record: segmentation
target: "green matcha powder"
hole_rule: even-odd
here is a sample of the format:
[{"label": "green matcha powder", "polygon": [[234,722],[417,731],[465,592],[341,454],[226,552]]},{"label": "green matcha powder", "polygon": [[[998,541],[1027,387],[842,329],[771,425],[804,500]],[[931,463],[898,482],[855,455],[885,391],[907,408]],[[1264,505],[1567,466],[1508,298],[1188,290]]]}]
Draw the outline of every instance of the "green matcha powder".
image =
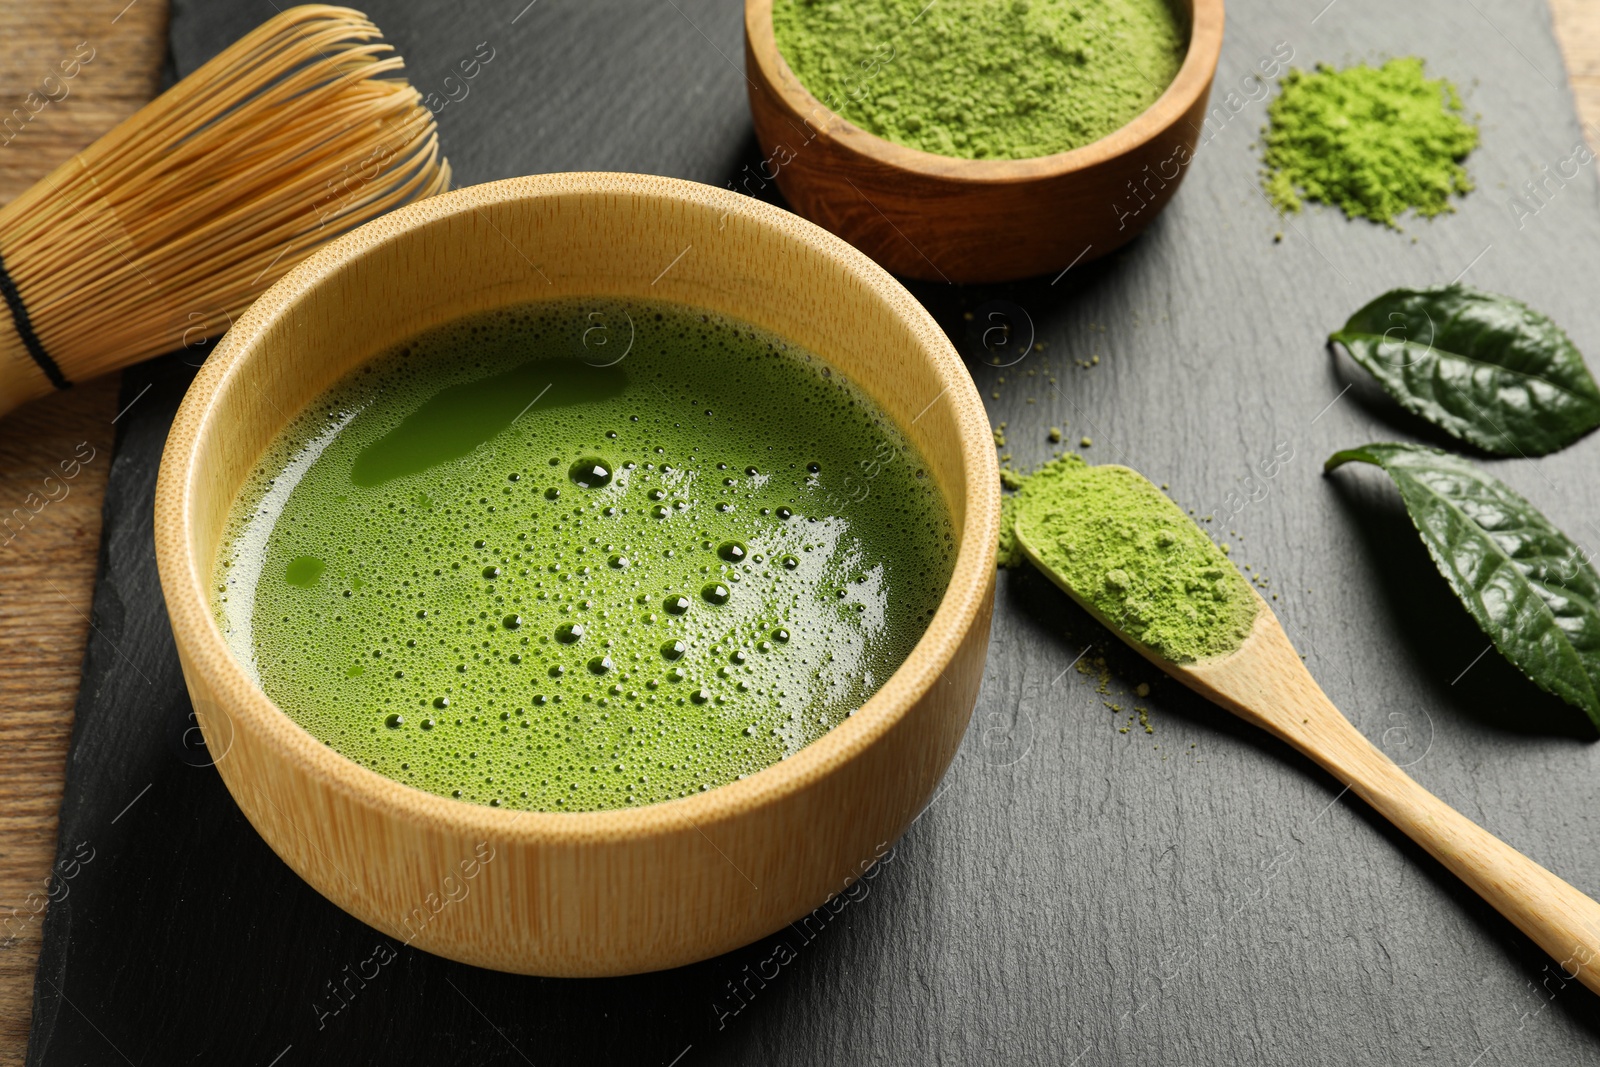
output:
[{"label": "green matcha powder", "polygon": [[1264,185],[1271,200],[1284,212],[1299,212],[1304,199],[1339,206],[1348,215],[1396,226],[1396,217],[1411,209],[1426,218],[1454,210],[1449,200],[1474,188],[1461,161],[1478,145],[1478,130],[1462,116],[1463,105],[1456,87],[1444,79],[1427,79],[1421,58],[1393,58],[1378,68],[1362,64],[1339,70],[1320,64],[1314,71],[1292,70],[1283,78],[1280,95],[1268,106],[1270,125],[1264,132]]},{"label": "green matcha powder", "polygon": [[1026,558],[1014,529],[1019,522],[1042,567],[1121,633],[1147,646],[1172,663],[1183,664],[1235,652],[1250,632],[1259,608],[1254,592],[1218,546],[1167,497],[1139,473],[1119,466],[1090,466],[1068,453],[1021,480],[1019,492],[1005,499],[999,556],[1002,566],[1016,566]]},{"label": "green matcha powder", "polygon": [[1182,64],[1188,34],[1164,0],[862,0],[776,0],[773,16],[777,46],[803,85],[829,108],[877,136],[926,152],[972,159],[1018,159],[1048,155],[1087,145],[1125,125],[1159,98]]}]

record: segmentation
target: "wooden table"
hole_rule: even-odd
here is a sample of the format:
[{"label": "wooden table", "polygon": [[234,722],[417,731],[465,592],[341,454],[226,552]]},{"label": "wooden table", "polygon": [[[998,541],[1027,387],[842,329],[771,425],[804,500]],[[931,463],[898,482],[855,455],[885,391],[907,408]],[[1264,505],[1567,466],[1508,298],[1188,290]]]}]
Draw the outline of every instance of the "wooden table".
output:
[{"label": "wooden table", "polygon": [[[116,375],[31,403],[0,423],[0,516],[11,516],[16,532],[0,527],[0,787],[0,1065],[23,1062],[31,1016],[34,975],[42,928],[41,902],[54,856],[57,818],[99,548],[102,498],[111,460],[118,383]],[[84,41],[95,50],[60,102],[52,102],[0,151],[0,197],[9,200],[153,96],[166,52],[167,0],[75,0],[49,5],[6,0],[0,3],[0,41],[6,42],[0,68],[0,110],[7,114]],[[93,454],[64,496],[31,515],[27,496],[52,492],[40,483],[85,441]]]},{"label": "wooden table", "polygon": [[1591,147],[1600,143],[1600,9],[1590,0],[1550,0],[1556,37],[1562,49],[1585,133]]},{"label": "wooden table", "polygon": [[[53,857],[63,774],[98,555],[101,501],[110,464],[117,409],[116,376],[31,404],[0,423],[0,517],[13,514],[55,466],[85,443],[95,451],[65,496],[32,514],[14,537],[0,525],[0,815],[0,1066],[21,1063],[25,1053],[46,883]],[[10,111],[58,60],[86,41],[96,50],[64,100],[52,103],[0,153],[0,198],[13,197],[67,156],[128,114],[154,92],[166,47],[167,0],[63,0],[45,9],[16,0],[0,0],[0,40],[5,42],[6,61],[0,68],[0,110]],[[1600,146],[1600,7],[1591,0],[1551,0],[1552,13],[1589,141]]]}]

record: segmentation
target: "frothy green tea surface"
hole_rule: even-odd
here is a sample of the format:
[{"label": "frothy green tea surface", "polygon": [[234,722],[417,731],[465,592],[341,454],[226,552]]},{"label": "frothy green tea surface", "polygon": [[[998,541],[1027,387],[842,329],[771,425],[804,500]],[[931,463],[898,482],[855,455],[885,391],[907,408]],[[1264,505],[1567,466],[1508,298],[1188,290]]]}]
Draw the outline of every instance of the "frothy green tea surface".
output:
[{"label": "frothy green tea surface", "polygon": [[773,764],[818,738],[877,690],[922,636],[952,573],[954,536],[939,493],[907,440],[862,392],[816,358],[746,324],[672,305],[567,302],[516,307],[439,329],[369,363],[296,418],[271,447],[239,501],[217,571],[215,611],[233,649],[284,712],[340,753],[384,775],[432,792],[492,805],[556,812],[650,804],[714,787]]}]

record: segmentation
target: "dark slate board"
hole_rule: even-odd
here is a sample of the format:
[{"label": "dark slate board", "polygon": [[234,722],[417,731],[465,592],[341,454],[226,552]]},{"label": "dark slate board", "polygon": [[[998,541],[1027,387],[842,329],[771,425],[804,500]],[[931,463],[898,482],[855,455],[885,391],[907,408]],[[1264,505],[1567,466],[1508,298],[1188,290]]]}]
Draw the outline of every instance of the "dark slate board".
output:
[{"label": "dark slate board", "polygon": [[[388,943],[323,901],[274,858],[240,816],[194,741],[151,556],[150,501],[162,438],[198,353],[132,370],[107,501],[104,558],[61,819],[65,897],[48,911],[29,1064],[441,1062],[813,1063],[1560,1064],[1600,1062],[1597,1002],[1441,869],[1303,759],[1152,674],[1032,572],[1003,575],[987,678],[969,735],[940,793],[867,888],[808,943],[790,931],[683,971],[604,981],[547,981],[474,970],[403,949],[339,1009],[328,991]],[[1179,197],[1145,237],[1107,263],[1077,267],[1062,279],[991,288],[915,287],[966,353],[1018,466],[1045,458],[1049,425],[1094,438],[1090,456],[1134,464],[1205,514],[1278,449],[1293,455],[1222,528],[1245,535],[1234,557],[1270,575],[1279,613],[1333,700],[1438,795],[1579,886],[1600,893],[1600,750],[1578,717],[1517,678],[1451,600],[1379,474],[1364,469],[1319,476],[1330,451],[1374,439],[1430,437],[1323,349],[1324,334],[1373,294],[1394,285],[1468,281],[1523,297],[1564,323],[1581,347],[1600,353],[1600,213],[1593,165],[1550,191],[1538,213],[1511,207],[1520,184],[1569,158],[1581,140],[1543,0],[1233,2],[1213,102],[1222,106]],[[485,40],[496,56],[440,121],[461,183],[560,169],[640,169],[725,185],[756,160],[741,77],[738,3],[385,0],[370,6],[427,91]],[[1282,41],[1301,64],[1422,51],[1483,116],[1483,144],[1470,163],[1479,188],[1454,216],[1396,233],[1318,210],[1283,222],[1255,188],[1262,91],[1246,77]],[[1599,438],[1552,457],[1492,465],[1584,545],[1600,545]],[[177,0],[171,25],[177,68],[185,72],[272,10],[271,3]],[[1003,371],[984,366],[963,315],[994,300],[1023,308],[1047,349]],[[1084,652],[1112,656],[1109,694],[1069,667]],[[1123,732],[1104,702],[1146,706],[1155,733]],[[798,957],[766,981],[756,978],[781,938]],[[1140,679],[1158,683],[1146,702],[1127,695]]]}]

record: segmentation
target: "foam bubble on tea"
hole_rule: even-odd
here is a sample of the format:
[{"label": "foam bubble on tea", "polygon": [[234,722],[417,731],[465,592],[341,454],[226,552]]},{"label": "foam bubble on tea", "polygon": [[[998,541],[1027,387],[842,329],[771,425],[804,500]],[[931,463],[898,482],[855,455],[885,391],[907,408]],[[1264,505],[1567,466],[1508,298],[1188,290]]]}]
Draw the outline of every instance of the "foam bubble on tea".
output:
[{"label": "foam bubble on tea", "polygon": [[946,506],[914,447],[865,394],[820,359],[744,322],[674,305],[576,301],[507,308],[432,331],[363,365],[291,422],[270,447],[238,500],[217,568],[215,612],[233,651],[284,713],[339,753],[387,777],[463,801],[531,810],[578,811],[644,805],[711,789],[785,759],[838,724],[882,685],[920,639],[949,581],[956,545]]}]

